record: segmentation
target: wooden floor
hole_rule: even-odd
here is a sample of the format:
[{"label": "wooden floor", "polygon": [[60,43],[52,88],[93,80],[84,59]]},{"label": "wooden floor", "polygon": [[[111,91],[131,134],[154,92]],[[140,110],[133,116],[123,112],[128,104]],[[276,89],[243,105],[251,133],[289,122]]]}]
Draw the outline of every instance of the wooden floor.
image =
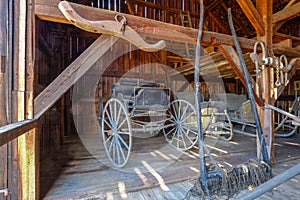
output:
[{"label": "wooden floor", "polygon": [[[183,199],[186,194],[193,184],[195,179],[199,173],[199,168],[198,149],[194,148],[184,153],[176,151],[167,144],[162,136],[154,138],[141,138],[135,137],[133,144],[133,151],[128,163],[124,168],[118,169],[110,167],[110,163],[106,158],[104,150],[97,142],[97,134],[88,133],[84,136],[67,138],[66,143],[59,154],[51,157],[42,163],[41,176],[41,199],[152,199]],[[224,165],[233,166],[245,162],[251,158],[255,158],[256,154],[256,140],[250,137],[236,134],[232,142],[227,142],[217,138],[206,137],[205,141],[211,153],[216,160]],[[275,144],[276,160],[276,164],[272,167],[275,175],[282,172],[300,161],[300,133],[290,138],[276,138]],[[298,199],[300,192],[300,176],[298,176],[277,188],[270,193],[263,195],[260,199],[274,199],[274,195],[279,199]]]}]

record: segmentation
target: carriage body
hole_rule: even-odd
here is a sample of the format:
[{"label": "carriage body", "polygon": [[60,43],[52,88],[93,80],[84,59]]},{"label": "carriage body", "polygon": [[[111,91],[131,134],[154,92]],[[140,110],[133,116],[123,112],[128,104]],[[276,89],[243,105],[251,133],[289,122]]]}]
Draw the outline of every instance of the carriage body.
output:
[{"label": "carriage body", "polygon": [[181,99],[177,99],[173,100],[173,95],[170,89],[151,81],[136,79],[120,79],[118,83],[113,84],[112,89],[112,96],[105,104],[101,110],[100,115],[100,132],[107,155],[115,167],[122,167],[127,163],[132,147],[132,137],[137,137],[148,138],[157,136],[162,131],[167,142],[178,150],[187,150],[191,148],[196,144],[198,137],[196,117],[197,115],[194,106],[188,101]]}]

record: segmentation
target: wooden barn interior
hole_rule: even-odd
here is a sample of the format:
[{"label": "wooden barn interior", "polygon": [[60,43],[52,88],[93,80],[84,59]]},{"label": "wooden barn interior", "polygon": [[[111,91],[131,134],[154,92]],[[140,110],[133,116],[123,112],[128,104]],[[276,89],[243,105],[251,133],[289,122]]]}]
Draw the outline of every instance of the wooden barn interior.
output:
[{"label": "wooden barn interior", "polygon": [[[125,166],[115,167],[105,155],[108,150],[101,142],[106,104],[115,95],[113,88],[127,80],[138,80],[168,88],[179,98],[190,98],[192,107],[197,105],[194,100],[195,86],[195,77],[199,77],[200,83],[199,90],[205,106],[217,100],[218,94],[227,94],[228,112],[245,105],[237,101],[240,96],[251,102],[247,82],[249,82],[259,117],[267,154],[275,177],[300,162],[299,108],[300,72],[300,0],[203,0],[204,13],[200,13],[200,0],[71,0],[67,1],[51,0],[8,0],[0,2],[1,15],[0,46],[1,57],[0,96],[0,200],[35,199],[184,199],[192,187],[200,172],[199,148],[196,144],[184,151],[171,147],[160,126],[154,137],[145,131],[135,131],[131,148],[132,152]],[[230,118],[224,120],[230,124],[230,138],[223,139],[218,135],[205,135],[204,141],[215,160],[229,167],[260,157],[261,144],[256,133],[257,124],[244,118]],[[298,199],[300,194],[299,164],[297,173],[279,185],[272,187],[257,198],[266,199]],[[199,74],[195,76],[195,59],[200,18],[201,14],[204,18],[201,42]],[[231,8],[232,18],[248,76],[245,78],[239,54],[228,20],[228,8]],[[155,101],[161,97],[151,95],[149,101]],[[277,132],[277,127],[284,122],[283,130]],[[78,21],[68,18],[66,14],[77,17]],[[219,115],[228,117],[227,111]],[[206,117],[214,119],[211,112]]]}]

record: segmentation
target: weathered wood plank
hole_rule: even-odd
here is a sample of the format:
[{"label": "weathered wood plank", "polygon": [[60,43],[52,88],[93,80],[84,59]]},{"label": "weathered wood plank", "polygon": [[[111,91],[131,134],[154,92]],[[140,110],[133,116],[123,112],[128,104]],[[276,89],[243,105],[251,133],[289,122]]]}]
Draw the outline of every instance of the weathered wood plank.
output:
[{"label": "weathered wood plank", "polygon": [[26,120],[0,127],[0,146],[1,146],[9,142],[23,134],[31,130],[37,126],[37,121],[36,119],[32,119],[30,120]]},{"label": "weathered wood plank", "polygon": [[[272,25],[273,11],[273,0],[258,0],[257,3],[258,10],[262,17],[265,26],[264,35],[257,34],[257,38],[264,42],[266,49],[271,49],[274,47],[273,42],[273,29]],[[258,108],[259,115],[261,122],[262,126],[267,149],[270,159],[274,160],[274,133],[273,135],[274,125],[273,114],[271,110],[265,110],[259,106]],[[265,103],[269,104],[274,105],[274,80],[273,75],[274,73],[272,68],[266,67],[261,73],[261,78],[257,82],[260,86],[262,93],[261,97],[264,99]],[[257,152],[259,155],[260,149],[260,143],[261,142],[257,141]],[[266,56],[271,56],[270,53],[272,52],[268,52]]]},{"label": "weathered wood plank", "polygon": [[[7,124],[7,112],[6,103],[8,102],[6,99],[6,92],[8,89],[6,85],[6,79],[8,73],[7,66],[7,49],[6,49],[8,41],[7,40],[7,28],[6,24],[7,22],[8,2],[6,1],[1,1],[0,4],[0,8],[3,12],[0,13],[0,41],[2,41],[0,44],[0,95],[1,93],[0,100],[0,126],[3,126]],[[7,166],[8,158],[7,145],[3,145],[5,146],[0,146],[0,189],[8,188],[7,187],[7,180],[8,171]],[[1,200],[5,198],[1,194],[0,198]]]},{"label": "weathered wood plank", "polygon": [[[166,23],[140,17],[121,13],[127,18],[127,24],[134,29],[136,29],[139,33],[147,36],[156,37],[163,39],[176,40],[194,43],[196,42],[197,30],[195,29],[188,29],[184,27]],[[58,8],[58,3],[61,1],[55,0],[37,0],[36,2],[35,13],[40,19],[50,21],[62,23],[70,23],[63,15]],[[77,4],[70,3],[75,10],[82,16],[87,19],[94,20],[113,20],[117,12],[102,9],[98,9]],[[231,37],[222,34],[214,36],[212,32],[208,32],[204,35],[203,42],[210,43],[212,42],[211,37],[215,38],[215,42],[221,39],[220,36],[224,36],[227,40],[227,42],[233,43]],[[248,48],[252,48],[255,41],[249,40],[245,42],[241,45]],[[177,31],[184,34],[179,34],[173,35]],[[170,38],[170,30],[173,36],[174,37]],[[252,41],[252,44],[245,44],[247,43]],[[163,32],[158,30],[162,28]],[[185,37],[187,36],[191,36],[191,38]]]},{"label": "weathered wood plank", "polygon": [[35,98],[34,103],[34,117],[38,118],[56,102],[70,87],[92,67],[94,63],[108,51],[114,44],[118,39],[118,38],[106,35],[102,35],[89,47],[74,61],[46,88]]},{"label": "weathered wood plank", "polygon": [[263,35],[264,33],[264,26],[261,15],[258,12],[254,6],[251,0],[237,0],[238,3],[244,12],[244,13],[247,17],[252,25],[259,34]]}]

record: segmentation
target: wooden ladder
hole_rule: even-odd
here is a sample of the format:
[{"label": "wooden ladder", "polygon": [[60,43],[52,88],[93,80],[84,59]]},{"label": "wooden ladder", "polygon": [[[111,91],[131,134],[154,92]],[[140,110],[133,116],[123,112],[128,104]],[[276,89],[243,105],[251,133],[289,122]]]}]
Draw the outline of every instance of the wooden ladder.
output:
[{"label": "wooden ladder", "polygon": [[[181,25],[185,27],[188,27],[193,28],[191,16],[189,11],[184,11],[180,10],[180,15]],[[189,59],[190,58],[194,55],[195,51],[195,45],[193,44],[185,43],[186,51],[186,55]]]}]

